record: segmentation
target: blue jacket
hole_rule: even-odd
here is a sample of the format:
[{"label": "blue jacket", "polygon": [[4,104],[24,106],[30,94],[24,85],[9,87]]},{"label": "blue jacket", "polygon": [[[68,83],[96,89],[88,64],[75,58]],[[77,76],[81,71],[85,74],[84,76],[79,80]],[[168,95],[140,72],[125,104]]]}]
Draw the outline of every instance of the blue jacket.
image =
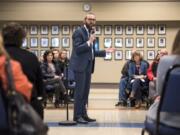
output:
[{"label": "blue jacket", "polygon": [[[129,65],[128,74],[130,81],[132,79],[135,74],[136,66],[135,62],[131,62]],[[141,61],[140,66],[140,75],[146,75],[147,73],[148,66],[147,62],[143,61]]]},{"label": "blue jacket", "polygon": [[95,49],[93,45],[94,59],[92,59],[92,48],[88,46],[87,42],[89,38],[88,39],[88,34],[84,26],[83,26],[81,27],[80,27],[74,32],[72,37],[73,41],[73,47],[70,62],[70,66],[72,70],[78,72],[82,72],[86,70],[89,62],[92,62],[92,74],[94,70],[95,57],[105,57],[106,54],[105,51],[95,51]]}]

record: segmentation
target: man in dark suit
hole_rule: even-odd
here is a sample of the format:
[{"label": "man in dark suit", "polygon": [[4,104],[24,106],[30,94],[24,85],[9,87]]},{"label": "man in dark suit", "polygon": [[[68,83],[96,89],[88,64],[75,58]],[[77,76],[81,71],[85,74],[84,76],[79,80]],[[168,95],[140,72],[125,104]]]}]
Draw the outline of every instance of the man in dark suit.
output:
[{"label": "man in dark suit", "polygon": [[90,88],[91,79],[91,75],[94,71],[95,56],[96,57],[105,57],[107,51],[108,52],[112,52],[115,50],[111,48],[101,51],[96,51],[95,49],[94,42],[96,39],[94,25],[95,27],[96,20],[95,16],[93,13],[89,13],[85,16],[84,21],[84,25],[80,27],[74,32],[72,37],[73,39],[73,48],[71,57],[70,62],[70,67],[74,72],[74,73],[76,84],[75,92],[74,97],[75,102],[74,103],[74,119],[77,123],[86,124],[89,122],[93,122],[97,120],[91,118],[87,115],[87,111],[86,106],[88,101],[88,97]]}]

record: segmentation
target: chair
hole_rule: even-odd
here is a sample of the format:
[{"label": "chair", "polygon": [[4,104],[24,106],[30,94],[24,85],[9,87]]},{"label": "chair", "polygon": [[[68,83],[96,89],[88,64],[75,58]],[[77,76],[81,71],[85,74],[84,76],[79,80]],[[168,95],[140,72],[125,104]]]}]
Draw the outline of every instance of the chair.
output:
[{"label": "chair", "polygon": [[[145,127],[142,131],[142,135],[144,135],[145,132],[147,132],[151,135],[180,135],[180,120],[175,119],[174,115],[172,114],[177,114],[178,117],[180,117],[180,107],[178,104],[180,101],[180,89],[179,91],[180,85],[180,64],[176,64],[176,65],[170,67],[166,74],[161,97],[158,108],[157,109],[157,116],[156,120],[153,120],[147,117],[146,118],[145,123]],[[170,112],[171,116],[170,114],[169,116],[165,122],[162,122],[162,117],[164,113],[169,114]],[[176,121],[176,124],[173,124],[169,121],[168,120],[170,119],[174,121],[172,122]]]}]

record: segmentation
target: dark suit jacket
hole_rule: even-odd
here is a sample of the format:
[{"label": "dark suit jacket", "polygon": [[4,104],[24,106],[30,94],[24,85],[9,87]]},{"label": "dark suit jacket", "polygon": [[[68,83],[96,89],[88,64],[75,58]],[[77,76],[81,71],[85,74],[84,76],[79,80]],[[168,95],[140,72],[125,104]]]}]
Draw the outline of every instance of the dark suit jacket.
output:
[{"label": "dark suit jacket", "polygon": [[92,48],[88,46],[87,42],[89,38],[88,35],[88,34],[84,26],[81,26],[74,32],[72,37],[73,39],[73,48],[70,61],[70,66],[72,70],[79,72],[84,72],[88,65],[89,61],[92,61],[92,74],[94,71],[95,57],[105,57],[106,54],[104,50],[102,51],[96,51],[93,45],[94,55],[94,59],[92,59]]}]

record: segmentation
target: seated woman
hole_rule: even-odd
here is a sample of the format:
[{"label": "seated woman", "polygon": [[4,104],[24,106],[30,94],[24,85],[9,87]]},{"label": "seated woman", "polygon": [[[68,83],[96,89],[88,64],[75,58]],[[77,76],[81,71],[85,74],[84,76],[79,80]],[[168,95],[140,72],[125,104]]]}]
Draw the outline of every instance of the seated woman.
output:
[{"label": "seated woman", "polygon": [[136,100],[136,106],[134,107],[139,108],[141,104],[141,87],[145,85],[146,85],[147,81],[147,75],[146,75],[148,67],[148,63],[144,61],[140,53],[138,52],[134,52],[132,56],[132,61],[134,61],[129,64],[128,75],[128,85],[127,87],[131,89],[130,94],[128,100],[128,102],[131,102],[132,100]]},{"label": "seated woman", "polygon": [[149,98],[152,103],[157,95],[156,86],[157,69],[159,62],[160,58],[163,56],[168,54],[167,50],[166,49],[162,49],[156,56],[152,63],[151,64],[147,71],[147,76],[150,81],[149,84],[149,95],[148,99]]},{"label": "seated woman", "polygon": [[[147,116],[147,118],[152,120],[155,121],[156,121],[157,109],[159,105],[160,97],[160,96],[162,92],[163,86],[165,79],[165,75],[170,67],[173,65],[178,64],[180,64],[180,30],[179,30],[175,39],[175,41],[172,48],[172,55],[166,56],[165,56],[160,60],[157,71],[157,76],[156,89],[158,93],[159,96],[157,97],[155,101],[149,109]],[[180,118],[179,113],[172,113],[174,114],[163,112],[161,115],[160,123],[169,125],[171,127],[180,128],[179,124],[180,122]],[[175,106],[178,104],[176,103],[173,105]]]},{"label": "seated woman", "polygon": [[61,79],[62,78],[61,74],[58,73],[62,73],[57,70],[59,70],[56,66],[53,61],[53,54],[51,50],[47,50],[44,54],[43,57],[43,61],[41,65],[42,74],[43,74],[44,83],[46,86],[49,85],[53,85],[55,89],[55,99],[56,97],[55,103],[55,107],[59,107],[60,92],[61,94],[62,92],[65,96],[65,100],[66,100],[70,99],[68,98],[66,93],[66,89]]}]

